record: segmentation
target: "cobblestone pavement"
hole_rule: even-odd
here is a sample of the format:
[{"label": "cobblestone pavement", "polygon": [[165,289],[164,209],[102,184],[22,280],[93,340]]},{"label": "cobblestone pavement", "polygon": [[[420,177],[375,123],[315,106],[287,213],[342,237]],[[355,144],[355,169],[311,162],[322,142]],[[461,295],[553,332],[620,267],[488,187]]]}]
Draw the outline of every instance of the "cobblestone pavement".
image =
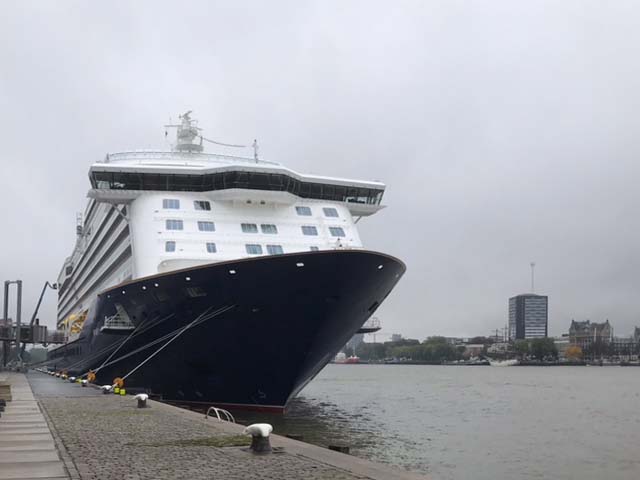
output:
[{"label": "cobblestone pavement", "polygon": [[110,395],[97,396],[41,397],[39,401],[82,479],[106,479],[117,478],[123,480],[154,479],[298,479],[313,480],[317,479],[346,480],[367,478],[305,457],[284,452],[261,456],[249,453],[246,446],[209,446],[212,442],[236,444],[242,439],[223,428],[214,420],[205,420],[190,412],[186,415],[172,414],[168,407],[154,402],[150,408],[137,409],[133,398]]}]

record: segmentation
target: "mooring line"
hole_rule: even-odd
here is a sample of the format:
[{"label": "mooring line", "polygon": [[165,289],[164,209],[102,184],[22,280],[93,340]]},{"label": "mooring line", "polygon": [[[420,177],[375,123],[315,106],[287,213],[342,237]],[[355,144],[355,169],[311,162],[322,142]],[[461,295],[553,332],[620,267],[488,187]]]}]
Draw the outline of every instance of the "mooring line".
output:
[{"label": "mooring line", "polygon": [[[145,364],[172,342],[176,339],[183,333],[197,324],[202,323],[200,321],[205,314],[200,315],[190,323],[184,327],[174,336],[144,360],[137,366],[132,370],[124,376],[122,378],[123,381],[132,374]],[[219,310],[213,314],[203,321],[207,321],[235,307],[234,304],[230,306],[224,307]]]}]

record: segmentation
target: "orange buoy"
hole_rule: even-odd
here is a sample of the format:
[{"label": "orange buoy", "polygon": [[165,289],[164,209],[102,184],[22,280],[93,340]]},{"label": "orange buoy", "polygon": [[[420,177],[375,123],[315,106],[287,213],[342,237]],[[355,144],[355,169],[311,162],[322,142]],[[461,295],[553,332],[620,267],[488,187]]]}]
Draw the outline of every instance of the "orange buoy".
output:
[{"label": "orange buoy", "polygon": [[91,370],[90,370],[87,375],[87,380],[92,383],[95,381],[96,377],[95,372],[94,372]]}]

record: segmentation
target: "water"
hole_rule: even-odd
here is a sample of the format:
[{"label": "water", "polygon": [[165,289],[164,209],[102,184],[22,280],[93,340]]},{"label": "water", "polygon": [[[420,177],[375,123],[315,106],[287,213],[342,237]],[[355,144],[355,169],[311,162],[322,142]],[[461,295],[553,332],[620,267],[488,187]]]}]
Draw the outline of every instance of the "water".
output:
[{"label": "water", "polygon": [[277,434],[302,434],[305,441],[320,445],[347,444],[354,455],[387,463],[418,472],[431,474],[434,480],[449,479],[530,479],[537,478],[572,479],[636,479],[640,474],[640,367],[493,367],[366,365],[329,365],[304,390],[284,417],[261,414],[238,414],[240,422],[267,421],[273,424]]}]

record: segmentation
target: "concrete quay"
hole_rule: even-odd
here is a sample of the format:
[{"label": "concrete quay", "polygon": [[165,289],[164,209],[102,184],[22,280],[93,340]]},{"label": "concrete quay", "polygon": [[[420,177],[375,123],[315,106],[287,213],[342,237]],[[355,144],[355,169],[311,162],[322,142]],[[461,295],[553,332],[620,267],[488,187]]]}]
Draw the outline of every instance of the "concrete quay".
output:
[{"label": "concrete quay", "polygon": [[[8,380],[17,387],[14,391],[24,396],[31,395],[31,412],[40,416],[32,432],[32,442],[41,442],[43,456],[24,454],[20,461],[0,463],[0,480],[34,478],[104,479],[117,478],[125,480],[188,478],[193,479],[264,479],[345,480],[360,479],[383,480],[418,480],[426,477],[276,435],[270,436],[274,454],[256,455],[248,450],[249,437],[242,435],[243,426],[217,420],[214,416],[205,419],[204,415],[153,401],[148,401],[148,408],[138,409],[132,396],[103,395],[97,388],[86,387],[36,372],[26,374],[8,374]],[[40,462],[41,473],[34,476],[16,476],[16,463],[28,468]],[[0,429],[0,446],[20,445],[21,438],[15,436],[5,441]],[[13,465],[12,473],[3,465]],[[42,414],[32,409],[40,407]]]},{"label": "concrete quay", "polygon": [[66,479],[70,478],[63,462],[60,457],[53,437],[24,374],[7,373],[0,372],[0,381],[4,382],[8,381],[11,385],[12,400],[8,402],[0,418],[0,480],[15,479]]}]

